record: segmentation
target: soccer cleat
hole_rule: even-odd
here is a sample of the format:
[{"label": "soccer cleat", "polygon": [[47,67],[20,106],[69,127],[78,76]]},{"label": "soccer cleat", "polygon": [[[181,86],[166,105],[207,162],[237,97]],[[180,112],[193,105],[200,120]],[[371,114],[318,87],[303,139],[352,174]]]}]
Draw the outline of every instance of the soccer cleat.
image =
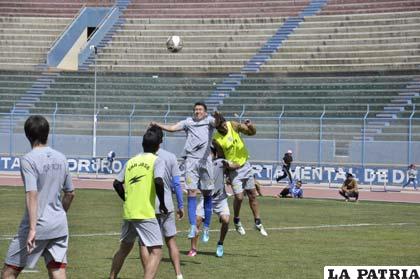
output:
[{"label": "soccer cleat", "polygon": [[203,230],[201,238],[202,242],[207,243],[209,240],[209,229],[207,228],[203,228]]},{"label": "soccer cleat", "polygon": [[217,245],[216,254],[217,257],[222,257],[224,253],[224,249],[223,245]]},{"label": "soccer cleat", "polygon": [[198,254],[197,253],[196,249],[192,249],[188,252],[187,256],[190,257],[194,257]]},{"label": "soccer cleat", "polygon": [[196,237],[197,233],[197,230],[196,225],[191,225],[190,230],[188,234],[188,238],[191,239],[195,237]]},{"label": "soccer cleat", "polygon": [[242,235],[242,236],[246,234],[245,230],[241,223],[242,222],[239,222],[235,224],[234,223],[236,231],[241,235]]},{"label": "soccer cleat", "polygon": [[261,234],[261,235],[265,236],[269,236],[268,235],[262,224],[258,224],[260,225],[255,225],[255,227]]}]

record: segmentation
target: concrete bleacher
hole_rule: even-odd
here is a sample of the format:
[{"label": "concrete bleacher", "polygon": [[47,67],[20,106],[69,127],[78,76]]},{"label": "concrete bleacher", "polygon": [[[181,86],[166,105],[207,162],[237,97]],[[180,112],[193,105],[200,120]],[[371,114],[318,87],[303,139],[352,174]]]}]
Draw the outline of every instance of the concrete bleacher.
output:
[{"label": "concrete bleacher", "polygon": [[403,12],[416,11],[420,11],[420,2],[416,0],[329,0],[327,5],[320,13],[320,15],[355,14],[363,14],[386,13]]},{"label": "concrete bleacher", "polygon": [[[198,100],[204,100],[211,94],[214,84],[221,80],[224,76],[193,76],[154,75],[137,73],[106,73],[100,72],[97,77],[97,102],[100,119],[99,123],[104,126],[98,130],[98,134],[118,135],[128,129],[128,118],[131,113],[136,118],[135,125],[141,127],[142,132],[152,119],[163,121],[163,116],[170,110],[169,118],[171,122],[179,121],[179,116],[185,117],[192,108],[193,104]],[[91,118],[93,114],[94,90],[94,73],[78,72],[72,73],[62,73],[40,99],[40,100],[30,111],[34,113],[51,114],[57,103],[58,108],[57,113],[63,120],[57,127],[57,131],[64,133],[85,134],[90,134],[92,129]],[[74,116],[74,122],[72,115],[83,115],[84,117]],[[102,120],[106,121],[105,125]]]},{"label": "concrete bleacher", "polygon": [[39,73],[33,72],[20,72],[14,71],[0,70],[0,95],[2,98],[0,105],[0,113],[8,113],[12,109],[14,105],[25,93],[32,85],[35,81]]},{"label": "concrete bleacher", "polygon": [[132,0],[128,8],[125,12],[126,18],[180,18],[184,19],[191,18],[239,18],[270,17],[275,17],[296,16],[311,1],[307,0],[282,0],[278,1],[266,0],[251,0],[201,1],[190,1],[184,0],[172,2],[161,0]]},{"label": "concrete bleacher", "polygon": [[[230,93],[228,98],[224,99],[223,105],[218,108],[230,116],[240,115],[245,108],[244,118],[260,119],[261,128],[259,132],[268,138],[277,136],[278,132],[275,128],[281,113],[290,125],[283,123],[284,137],[308,137],[314,139],[318,137],[319,124],[314,125],[306,123],[300,117],[308,117],[308,121],[319,123],[319,117],[324,113],[324,105],[326,110],[324,115],[326,119],[336,118],[337,125],[332,127],[331,136],[344,136],[348,138],[352,136],[361,136],[361,120],[367,112],[367,104],[369,104],[369,118],[381,112],[398,93],[408,92],[407,85],[416,75],[380,75],[376,74],[366,75],[317,75],[312,74],[291,76],[283,75],[268,75],[263,77],[259,74],[250,75],[235,91]],[[408,117],[411,113],[411,106],[407,105],[399,112],[398,117]],[[335,129],[344,129],[346,133],[336,133]],[[349,126],[343,125],[344,119]],[[328,130],[325,135],[328,139]]]},{"label": "concrete bleacher", "polygon": [[[271,37],[283,23],[286,18],[278,17],[276,18],[268,18],[203,19],[128,19],[121,30],[114,35],[112,41],[104,48],[100,52],[97,59],[98,68],[102,70],[115,71],[167,72],[221,72],[226,73],[240,70],[244,65],[264,43],[267,39]],[[179,35],[183,41],[184,47],[179,53],[171,53],[167,51],[165,44],[167,38],[171,35]]]},{"label": "concrete bleacher", "polygon": [[47,53],[52,44],[65,28],[72,20],[67,18],[17,17],[0,17],[0,69],[21,70],[33,70],[38,65],[45,63]]},{"label": "concrete bleacher", "polygon": [[[278,52],[272,55],[259,74],[250,74],[223,102],[219,109],[236,120],[245,106],[243,117],[251,117],[258,126],[258,138],[278,138],[278,117],[284,108],[281,130],[282,138],[319,140],[319,118],[326,107],[323,138],[327,140],[349,141],[361,135],[363,126],[361,120],[369,103],[371,117],[381,113],[401,93],[407,93],[407,84],[418,76],[416,70],[420,63],[420,12],[417,8],[418,1],[362,1],[358,0],[342,1],[330,0],[318,15],[307,17],[284,42]],[[188,115],[194,102],[207,99],[229,73],[237,73],[278,30],[288,18],[297,15],[311,1],[254,1],[248,0],[226,1],[148,1],[134,0],[124,13],[125,23],[112,37],[112,41],[100,49],[96,61],[98,76],[97,102],[99,109],[98,135],[119,135],[127,133],[129,116],[134,111],[134,134],[140,135],[151,119],[160,120],[170,110],[168,121],[172,123]],[[83,5],[112,5],[113,1],[67,1],[53,4],[50,0],[26,0],[21,2],[5,1],[0,2],[0,48],[0,92],[8,95],[0,107],[1,112],[7,112],[31,85],[36,78],[30,71],[44,62],[49,47]],[[57,103],[57,133],[90,135],[92,131],[93,95],[93,65],[85,72],[61,73],[36,104],[29,109],[31,113],[52,114]],[[402,133],[406,124],[396,122],[384,127],[375,139],[397,140],[396,134]],[[180,53],[169,53],[164,43],[169,35],[180,35],[185,46]],[[401,104],[397,117],[410,116],[410,102]],[[420,139],[420,131],[415,127],[413,139]],[[411,103],[419,103],[418,97],[414,96]]]},{"label": "concrete bleacher", "polygon": [[112,6],[115,2],[115,0],[63,0],[59,1],[47,0],[22,0],[16,1],[8,0],[0,1],[0,16],[19,17],[56,17],[73,18],[77,14],[79,10],[85,6]]},{"label": "concrete bleacher", "polygon": [[262,68],[262,72],[326,72],[367,71],[406,70],[415,69],[420,63],[420,51],[419,47],[420,37],[420,12],[402,12],[390,14],[363,14],[307,17],[282,46]]}]

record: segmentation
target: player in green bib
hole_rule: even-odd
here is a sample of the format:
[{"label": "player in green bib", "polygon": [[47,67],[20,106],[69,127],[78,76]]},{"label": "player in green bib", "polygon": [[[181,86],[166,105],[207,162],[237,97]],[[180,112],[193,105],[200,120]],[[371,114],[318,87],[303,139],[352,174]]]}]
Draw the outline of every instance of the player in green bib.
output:
[{"label": "player in green bib", "polygon": [[268,236],[262,224],[260,217],[254,178],[254,172],[251,165],[248,160],[249,154],[245,144],[239,133],[251,136],[256,135],[256,129],[249,119],[242,124],[234,121],[228,121],[218,112],[214,112],[216,131],[213,136],[213,144],[217,150],[218,154],[223,154],[223,157],[227,160],[226,165],[228,172],[228,180],[232,187],[235,198],[233,206],[234,210],[234,222],[235,228],[240,235],[245,235],[245,230],[240,221],[239,214],[245,191],[249,200],[249,204],[254,216],[255,224],[255,228],[264,236]]},{"label": "player in green bib", "polygon": [[144,271],[144,278],[150,279],[155,278],[162,255],[162,248],[163,242],[159,224],[156,218],[155,207],[156,195],[160,203],[159,207],[162,214],[167,214],[168,211],[165,205],[164,198],[164,184],[163,180],[165,168],[164,161],[159,158],[155,154],[159,148],[160,140],[156,133],[148,131],[144,134],[142,143],[144,152],[130,159],[116,178],[113,185],[119,196],[124,201],[123,208],[123,222],[120,247],[114,256],[110,274],[110,278],[116,278],[123,264],[124,260],[130,251],[136,238],[138,237],[139,245],[148,248],[146,249],[142,248],[140,255]]}]

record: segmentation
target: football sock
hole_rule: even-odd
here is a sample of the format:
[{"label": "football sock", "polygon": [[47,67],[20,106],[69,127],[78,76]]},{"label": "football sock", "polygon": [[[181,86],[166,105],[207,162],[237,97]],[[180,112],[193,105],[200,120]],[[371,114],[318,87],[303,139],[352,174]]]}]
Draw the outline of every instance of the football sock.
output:
[{"label": "football sock", "polygon": [[196,197],[188,197],[188,217],[190,225],[196,225]]},{"label": "football sock", "polygon": [[204,227],[208,228],[210,227],[212,211],[212,197],[210,196],[204,196],[204,213],[205,217],[204,222]]}]

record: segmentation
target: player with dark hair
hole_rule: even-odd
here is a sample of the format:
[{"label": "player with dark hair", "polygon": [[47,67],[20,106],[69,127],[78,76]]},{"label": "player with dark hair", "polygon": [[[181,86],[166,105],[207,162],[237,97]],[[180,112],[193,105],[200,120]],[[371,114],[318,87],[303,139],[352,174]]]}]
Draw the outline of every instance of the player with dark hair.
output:
[{"label": "player with dark hair", "polygon": [[284,155],[283,160],[282,166],[283,174],[282,176],[278,176],[276,179],[277,183],[278,182],[284,178],[288,177],[290,181],[290,184],[293,185],[293,180],[290,171],[291,164],[293,161],[292,152],[293,151],[289,149]]},{"label": "player with dark hair", "polygon": [[17,235],[10,243],[1,278],[6,279],[17,278],[24,267],[34,268],[40,256],[44,257],[50,278],[62,279],[66,278],[67,253],[69,236],[67,218],[66,214],[74,197],[74,191],[66,157],[59,152],[47,146],[47,142],[49,131],[49,123],[43,116],[35,115],[28,118],[24,125],[25,134],[31,145],[32,150],[21,158],[20,163],[21,174],[26,194],[26,207],[24,216],[20,224]]},{"label": "player with dark hair", "polygon": [[121,233],[121,241],[119,249],[114,255],[110,274],[111,279],[116,278],[122,266],[125,259],[132,248],[136,238],[139,237],[140,252],[140,256],[144,271],[144,278],[150,279],[155,278],[162,255],[162,236],[159,224],[155,214],[156,195],[160,203],[159,208],[160,212],[164,214],[168,213],[165,203],[164,196],[164,184],[163,179],[165,175],[165,165],[164,161],[154,154],[159,150],[160,140],[159,136],[156,132],[148,131],[143,136],[142,146],[144,152],[132,158],[125,164],[124,168],[117,176],[113,184],[114,188],[120,197],[124,201],[123,210],[123,218],[124,220]]},{"label": "player with dark hair", "polygon": [[[212,193],[212,201],[213,213],[219,215],[219,220],[221,224],[219,242],[218,240],[216,251],[216,256],[221,258],[224,254],[224,240],[228,231],[230,215],[230,212],[228,204],[228,197],[225,188],[225,182],[224,180],[225,176],[224,171],[225,173],[224,159],[220,158],[217,158],[216,151],[213,147],[212,152],[213,156],[215,187]],[[197,230],[199,230],[200,226],[205,218],[203,204],[205,200],[201,199],[198,205],[197,210]],[[198,244],[198,234],[195,238],[191,239],[191,248],[189,252],[188,251],[188,256],[193,257],[197,254]]]},{"label": "player with dark hair", "polygon": [[274,197],[289,198],[303,198],[303,195],[302,182],[303,181],[299,180],[295,182],[297,183],[291,184],[294,185],[290,187],[286,187],[277,195]]},{"label": "player with dark hair", "polygon": [[115,151],[112,150],[108,152],[107,157],[108,167],[110,175],[111,174],[113,173],[113,163],[116,156],[116,155]]},{"label": "player with dark hair", "polygon": [[356,202],[357,200],[358,202],[359,194],[358,187],[357,183],[352,174],[347,172],[346,174],[346,178],[340,190],[339,189],[339,194],[344,197],[346,202],[348,202],[352,196],[353,197],[354,197]]},{"label": "player with dark hair", "polygon": [[408,179],[406,183],[402,186],[403,189],[411,183],[413,184],[414,188],[414,190],[417,190],[417,176],[418,170],[417,172],[416,167],[414,164],[410,164],[408,168],[407,175],[408,175]]},{"label": "player with dark hair", "polygon": [[209,239],[209,230],[211,221],[212,207],[211,192],[214,188],[212,163],[210,151],[211,140],[214,129],[214,118],[207,115],[207,106],[201,102],[194,103],[194,116],[188,118],[173,125],[166,125],[154,122],[151,123],[151,126],[159,126],[163,131],[174,132],[184,130],[187,136],[184,151],[186,159],[185,162],[185,185],[188,195],[188,215],[190,227],[188,238],[193,238],[197,235],[196,220],[197,193],[199,189],[204,197],[204,209],[205,219],[203,231],[203,239],[206,243]]},{"label": "player with dark hair", "polygon": [[232,189],[235,196],[234,203],[234,223],[236,231],[241,235],[245,235],[245,231],[239,217],[241,206],[245,191],[248,197],[250,207],[254,216],[255,224],[255,228],[264,236],[268,235],[261,222],[254,179],[254,172],[249,161],[249,154],[244,142],[241,137],[240,133],[251,136],[256,134],[256,129],[249,119],[242,124],[234,121],[226,121],[224,117],[216,111],[214,114],[217,132],[213,135],[213,144],[217,150],[217,153],[222,155],[226,159],[225,164],[228,174],[229,182],[232,186]]}]

